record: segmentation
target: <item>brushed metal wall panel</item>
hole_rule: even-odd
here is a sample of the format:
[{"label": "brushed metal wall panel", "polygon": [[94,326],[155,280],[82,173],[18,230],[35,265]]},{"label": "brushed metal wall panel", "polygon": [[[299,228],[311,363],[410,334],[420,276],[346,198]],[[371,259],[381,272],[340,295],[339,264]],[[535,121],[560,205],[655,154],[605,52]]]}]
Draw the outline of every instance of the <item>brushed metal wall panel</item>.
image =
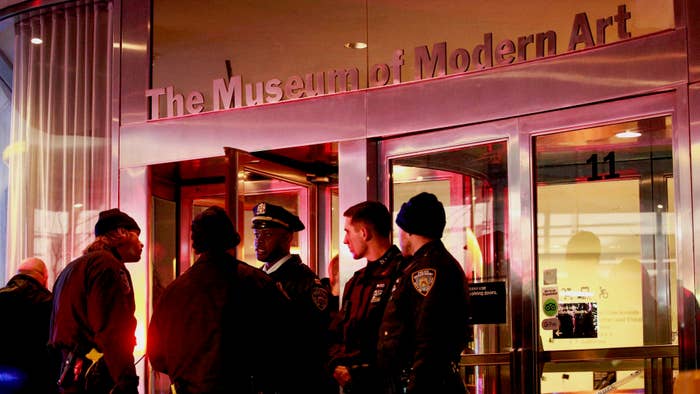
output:
[{"label": "brushed metal wall panel", "polygon": [[120,101],[121,109],[120,119],[122,125],[146,121],[147,117],[147,107],[143,94],[150,86],[151,64],[150,32],[151,2],[140,0],[121,0],[121,20],[117,14],[116,19],[121,25],[121,40],[115,40],[114,46],[120,48],[121,56],[121,71],[113,80],[118,82],[121,89]]},{"label": "brushed metal wall panel", "polygon": [[223,145],[247,151],[256,151],[365,138],[365,99],[362,91],[337,95],[254,107],[248,107],[179,118],[126,125],[121,128],[121,168],[223,155]]},{"label": "brushed metal wall panel", "polygon": [[253,151],[370,137],[382,137],[487,121],[553,110],[667,89],[687,82],[685,34],[682,28],[608,46],[512,66],[389,87],[254,107],[249,107],[176,118],[123,125],[121,129],[121,167],[126,167],[221,155],[221,146],[226,145],[249,151]]},{"label": "brushed metal wall panel", "polygon": [[687,1],[687,26],[686,26],[688,38],[688,56],[689,78],[689,82],[700,82],[700,22],[700,1]]},{"label": "brushed metal wall panel", "polygon": [[[134,352],[136,360],[144,354],[147,334],[147,326],[151,313],[151,280],[149,267],[150,251],[150,243],[152,227],[151,219],[151,194],[149,168],[145,167],[124,169],[119,171],[119,208],[130,215],[139,225],[142,230],[139,239],[144,246],[140,261],[126,264],[132,278],[136,306],[135,315],[137,322],[136,336],[137,344]],[[140,392],[145,392],[147,381],[145,363],[138,363],[135,368],[140,378],[139,383]]]},{"label": "brushed metal wall panel", "polygon": [[499,68],[379,89],[367,91],[367,137],[378,137],[465,124],[535,113],[655,91],[682,84],[687,80],[686,47],[685,31],[680,29],[560,56]]},{"label": "brushed metal wall panel", "polygon": [[338,144],[339,169],[338,189],[339,193],[339,208],[337,213],[339,217],[338,239],[340,240],[339,251],[339,265],[340,297],[342,297],[345,285],[358,268],[366,264],[365,258],[360,262],[354,260],[347,246],[342,244],[345,236],[344,230],[345,222],[344,216],[339,216],[353,205],[368,199],[366,183],[362,181],[368,177],[368,156],[367,141],[360,139],[358,140],[342,142]]},{"label": "brushed metal wall panel", "polygon": [[696,346],[700,328],[696,326],[695,309],[697,300],[685,297],[685,289],[698,295],[700,272],[694,247],[696,235],[700,234],[699,215],[696,209],[700,192],[697,181],[692,178],[700,169],[700,119],[700,84],[696,84],[678,89],[676,101],[676,111],[673,121],[674,138],[673,143],[676,220],[676,245],[677,277],[680,290],[678,294],[679,344],[680,352],[679,369],[696,369],[700,367],[699,350]]},{"label": "brushed metal wall panel", "polygon": [[546,133],[577,129],[620,122],[626,119],[636,119],[671,114],[675,109],[674,94],[670,92],[665,92],[634,99],[619,100],[610,102],[594,104],[574,109],[565,109],[555,112],[525,116],[518,119],[520,132],[526,135],[533,135],[537,133]]},{"label": "brushed metal wall panel", "polygon": [[[693,230],[692,245],[695,245],[697,240],[700,235],[700,210],[696,208],[700,206],[700,182],[697,178],[700,174],[700,82],[689,86],[688,95],[690,147],[691,164],[692,190],[692,204]],[[685,287],[693,291],[696,299],[700,293],[700,265],[697,253],[696,254],[692,256],[693,265],[691,270],[686,265],[682,280]],[[699,368],[700,358],[700,349],[696,348],[694,356],[692,353],[685,359],[693,359],[693,355],[695,362],[694,368]],[[692,327],[692,317],[684,318],[687,325]],[[700,327],[695,326],[695,334],[696,338],[700,336]],[[692,341],[692,337],[687,339]]]}]

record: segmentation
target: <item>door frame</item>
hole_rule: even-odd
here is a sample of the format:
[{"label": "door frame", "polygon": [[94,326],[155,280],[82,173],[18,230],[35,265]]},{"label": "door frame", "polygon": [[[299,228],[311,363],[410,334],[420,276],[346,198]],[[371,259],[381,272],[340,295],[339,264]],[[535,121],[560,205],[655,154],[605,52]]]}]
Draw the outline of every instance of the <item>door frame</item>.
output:
[{"label": "door frame", "polygon": [[520,368],[513,368],[514,365],[526,365],[517,359],[522,353],[523,343],[520,328],[516,323],[527,320],[522,314],[522,308],[512,306],[527,303],[529,298],[522,291],[527,288],[527,281],[522,280],[532,274],[528,259],[522,259],[522,228],[520,214],[519,197],[521,193],[520,171],[518,165],[520,161],[519,154],[517,120],[507,119],[482,124],[457,127],[426,133],[387,139],[379,141],[378,158],[378,181],[379,199],[388,207],[392,207],[390,163],[394,159],[497,142],[506,142],[506,147],[508,188],[507,195],[508,204],[510,208],[507,213],[508,253],[510,257],[506,291],[508,299],[507,322],[511,336],[511,348],[495,353],[462,355],[461,365],[474,366],[493,366],[510,367],[510,375],[514,377],[520,373]]},{"label": "door frame", "polygon": [[[676,90],[572,108],[521,117],[518,122],[522,150],[527,154],[521,162],[521,178],[527,183],[522,192],[524,216],[529,222],[530,242],[528,243],[529,255],[536,274],[535,222],[533,177],[534,155],[532,148],[532,139],[537,136],[661,116],[671,116],[673,132],[672,150],[675,197],[676,239],[676,257],[678,272],[694,272],[692,201],[690,158],[687,97],[687,88],[681,84]],[[648,360],[670,360],[679,355],[682,366],[684,360],[697,357],[697,354],[678,354],[678,346],[644,346],[641,353],[631,349],[626,352],[624,348],[587,350],[588,356],[584,357],[581,351],[569,351],[535,352],[535,362],[557,361],[564,362],[597,358],[604,360],[611,357],[624,358],[644,358]],[[690,325],[680,324],[683,320],[688,321],[689,316],[683,316],[683,298],[677,293],[679,328],[681,336],[695,338],[695,324]],[[658,389],[663,390],[663,378],[658,381],[647,382],[653,390]],[[534,314],[532,333],[538,333],[537,314]],[[536,301],[537,281],[533,276],[534,293],[532,295]],[[677,279],[687,281],[688,277],[679,276]],[[694,289],[694,283],[689,283],[689,288]],[[652,379],[647,372],[645,379]],[[694,281],[692,273],[689,280]]]},{"label": "door frame", "polygon": [[258,174],[276,180],[280,180],[307,190],[306,197],[302,196],[297,214],[305,225],[305,229],[300,242],[302,246],[302,261],[310,267],[313,271],[317,273],[319,259],[318,252],[318,186],[306,178],[307,174],[302,170],[255,156],[256,154],[229,147],[224,147],[227,166],[225,178],[225,193],[226,209],[239,231],[241,238],[241,242],[237,249],[238,255],[242,256],[244,245],[244,228],[251,225],[244,222],[245,212],[245,194],[239,194],[240,189],[245,191],[243,184],[245,180],[243,174],[246,171]]}]

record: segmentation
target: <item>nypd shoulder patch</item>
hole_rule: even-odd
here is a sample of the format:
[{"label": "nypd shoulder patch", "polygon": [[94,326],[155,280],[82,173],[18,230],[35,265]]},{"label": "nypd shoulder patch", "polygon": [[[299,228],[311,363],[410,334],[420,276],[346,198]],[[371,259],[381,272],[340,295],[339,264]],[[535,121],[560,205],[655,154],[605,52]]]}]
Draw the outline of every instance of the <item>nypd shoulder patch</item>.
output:
[{"label": "nypd shoulder patch", "polygon": [[325,311],[328,305],[329,299],[328,293],[326,289],[322,287],[314,287],[311,294],[312,300],[315,306],[321,311]]},{"label": "nypd shoulder patch", "polygon": [[436,270],[431,268],[426,269],[422,269],[412,273],[411,275],[412,281],[413,286],[417,292],[423,296],[426,296],[432,288],[435,282],[436,278]]}]

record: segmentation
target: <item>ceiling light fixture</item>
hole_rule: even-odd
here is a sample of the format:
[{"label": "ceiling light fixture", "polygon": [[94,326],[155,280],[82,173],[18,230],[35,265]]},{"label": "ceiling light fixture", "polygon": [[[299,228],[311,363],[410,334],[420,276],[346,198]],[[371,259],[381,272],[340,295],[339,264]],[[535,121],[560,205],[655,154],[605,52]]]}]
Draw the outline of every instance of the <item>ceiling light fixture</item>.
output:
[{"label": "ceiling light fixture", "polygon": [[368,47],[367,43],[361,42],[348,42],[343,45],[347,48],[354,49],[364,49]]},{"label": "ceiling light fixture", "polygon": [[38,45],[43,43],[43,41],[42,39],[37,37],[34,37],[30,39],[30,42],[33,44]]},{"label": "ceiling light fixture", "polygon": [[614,135],[618,138],[633,138],[640,137],[642,134],[640,132],[629,130],[625,130],[627,131],[617,133]]}]

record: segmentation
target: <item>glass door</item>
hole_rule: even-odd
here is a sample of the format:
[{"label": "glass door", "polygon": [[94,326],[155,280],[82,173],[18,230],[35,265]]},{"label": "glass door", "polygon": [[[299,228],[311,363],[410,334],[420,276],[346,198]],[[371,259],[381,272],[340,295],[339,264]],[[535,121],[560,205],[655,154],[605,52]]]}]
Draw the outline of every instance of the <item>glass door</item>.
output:
[{"label": "glass door", "polygon": [[317,186],[307,178],[307,173],[303,170],[262,158],[231,148],[226,148],[228,167],[226,186],[227,194],[227,207],[230,215],[234,217],[234,221],[241,237],[241,242],[237,250],[237,258],[259,268],[263,264],[256,259],[252,227],[252,208],[260,202],[269,203],[283,207],[300,218],[305,227],[303,231],[295,233],[291,247],[291,253],[300,255],[302,261],[316,271],[317,265],[316,241],[317,237]]},{"label": "glass door", "polygon": [[197,185],[184,185],[180,186],[180,227],[180,239],[185,241],[180,243],[179,273],[183,273],[193,264],[196,259],[195,254],[191,246],[190,233],[192,220],[200,213],[212,206],[217,206],[225,208],[225,188],[222,182]]},{"label": "glass door", "polygon": [[[447,222],[442,241],[448,250],[462,266],[468,278],[471,307],[470,311],[471,320],[470,339],[462,355],[462,375],[471,393],[510,393],[510,355],[513,344],[511,335],[509,302],[511,282],[509,249],[510,233],[508,170],[508,141],[504,133],[515,130],[515,124],[507,122],[474,128],[461,128],[423,135],[387,140],[380,143],[384,175],[381,183],[386,200],[395,218],[402,204],[421,191],[435,194],[445,207]],[[398,245],[396,226],[393,241]]]},{"label": "glass door", "polygon": [[[635,352],[641,348],[662,345],[676,346],[678,342],[674,186],[671,115],[647,118],[533,137],[535,178],[538,283],[540,299],[539,318],[542,328],[540,334],[544,351],[562,351],[616,348],[622,358],[625,350]],[[651,366],[644,358],[635,358],[631,355],[622,362],[612,360],[545,365],[541,381],[541,393],[561,393],[603,389],[612,385],[631,392],[650,392]],[[673,373],[669,364],[658,370],[662,373]],[[658,350],[673,350],[662,347]]]},{"label": "glass door", "polygon": [[[304,262],[315,269],[315,241],[316,225],[315,205],[316,185],[306,179],[306,173],[294,168],[256,157],[251,154],[233,149],[227,148],[227,157],[210,159],[212,164],[196,163],[197,167],[217,167],[215,174],[208,170],[207,176],[200,181],[189,179],[190,184],[180,184],[180,236],[179,273],[184,272],[195,260],[190,239],[190,224],[195,216],[209,207],[215,205],[227,209],[241,237],[241,243],[237,250],[237,257],[249,264],[257,267],[261,266],[255,255],[251,224],[253,207],[260,202],[266,202],[281,206],[300,217],[306,228],[303,232],[295,233],[291,252],[300,255]],[[181,163],[181,167],[194,167],[193,163]]]},{"label": "glass door", "polygon": [[685,293],[679,273],[693,268],[690,199],[688,134],[684,130],[684,103],[672,93],[663,93],[528,116],[518,119],[521,144],[531,160],[523,160],[522,173],[531,177],[531,211],[523,216],[531,218],[533,271],[532,278],[534,344],[539,347],[535,360],[538,371],[531,383],[542,393],[600,393],[611,392],[644,393],[670,393],[680,365],[679,338],[696,336],[682,307]]}]

